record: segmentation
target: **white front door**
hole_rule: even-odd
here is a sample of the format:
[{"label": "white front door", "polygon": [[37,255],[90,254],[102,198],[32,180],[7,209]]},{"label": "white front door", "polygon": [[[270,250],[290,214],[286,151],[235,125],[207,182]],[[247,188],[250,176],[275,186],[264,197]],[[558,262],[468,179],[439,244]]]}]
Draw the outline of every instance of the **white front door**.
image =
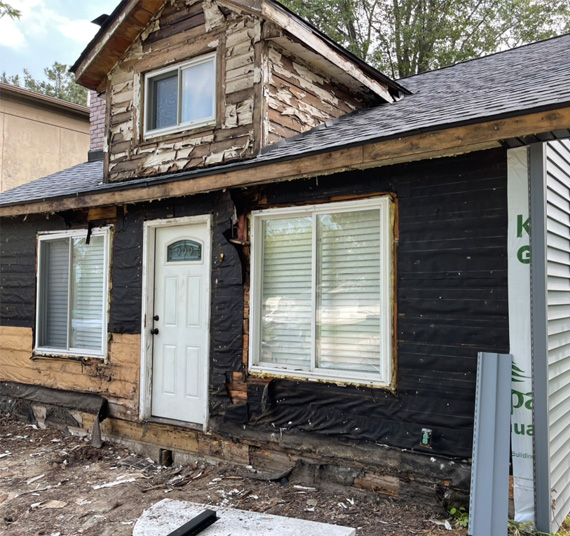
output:
[{"label": "white front door", "polygon": [[159,227],[155,229],[155,251],[153,311],[147,317],[147,329],[151,330],[153,354],[152,367],[152,395],[151,410],[152,416],[199,424],[205,424],[207,413],[207,377],[209,353],[209,320],[210,234],[206,222],[186,225]]}]

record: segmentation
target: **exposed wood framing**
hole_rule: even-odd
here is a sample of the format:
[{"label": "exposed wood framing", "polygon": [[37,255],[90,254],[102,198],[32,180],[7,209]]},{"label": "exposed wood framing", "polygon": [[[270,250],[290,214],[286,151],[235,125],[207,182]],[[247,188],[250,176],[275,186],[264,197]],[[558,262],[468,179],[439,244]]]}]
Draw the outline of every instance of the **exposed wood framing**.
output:
[{"label": "exposed wood framing", "polygon": [[140,349],[140,335],[113,334],[110,341],[108,362],[98,359],[83,360],[77,359],[33,356],[33,329],[27,328],[0,326],[0,380],[67,390],[88,392],[100,394],[108,398],[113,406],[123,408],[117,412],[121,414],[131,412],[133,417],[137,414]]},{"label": "exposed wood framing", "polygon": [[0,216],[10,216],[35,213],[52,212],[70,209],[130,203],[188,195],[230,188],[332,174],[348,169],[360,169],[459,154],[496,147],[505,139],[566,129],[570,124],[570,107],[554,111],[549,111],[420,134],[296,159],[267,165],[221,173],[212,173],[205,176],[156,185],[35,203],[0,207]]}]

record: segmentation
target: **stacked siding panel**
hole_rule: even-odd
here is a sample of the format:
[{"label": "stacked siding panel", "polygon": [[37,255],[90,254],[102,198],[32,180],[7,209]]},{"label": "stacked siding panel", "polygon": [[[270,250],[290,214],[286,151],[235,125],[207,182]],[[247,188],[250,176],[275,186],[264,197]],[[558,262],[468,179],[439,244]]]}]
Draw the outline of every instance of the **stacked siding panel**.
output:
[{"label": "stacked siding panel", "polygon": [[568,446],[570,439],[570,141],[557,141],[546,144],[547,230],[547,280],[548,302],[548,391],[549,413],[550,482],[552,502],[551,524],[553,531],[558,529],[570,511],[570,450]]}]

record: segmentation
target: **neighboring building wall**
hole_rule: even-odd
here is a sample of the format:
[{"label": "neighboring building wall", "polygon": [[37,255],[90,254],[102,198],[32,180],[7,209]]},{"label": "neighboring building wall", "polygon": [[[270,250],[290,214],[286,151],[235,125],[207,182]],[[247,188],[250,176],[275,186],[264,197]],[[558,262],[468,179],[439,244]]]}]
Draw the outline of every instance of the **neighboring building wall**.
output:
[{"label": "neighboring building wall", "polygon": [[104,93],[99,95],[94,91],[90,91],[90,151],[98,151],[104,149],[106,126],[105,122],[106,116],[106,97]]},{"label": "neighboring building wall", "polygon": [[4,84],[0,84],[0,192],[8,190],[30,181],[46,176],[86,161],[89,148],[89,112],[87,108]]}]

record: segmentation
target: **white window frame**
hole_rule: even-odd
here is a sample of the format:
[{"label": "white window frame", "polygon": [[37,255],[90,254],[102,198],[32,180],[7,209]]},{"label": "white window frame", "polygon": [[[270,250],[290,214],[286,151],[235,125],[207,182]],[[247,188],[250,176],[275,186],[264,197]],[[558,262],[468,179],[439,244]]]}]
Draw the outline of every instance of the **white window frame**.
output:
[{"label": "white window frame", "polygon": [[[250,304],[250,318],[249,371],[253,374],[314,380],[326,380],[338,383],[363,384],[374,386],[391,386],[394,362],[393,349],[393,263],[392,259],[394,239],[393,222],[393,202],[390,197],[385,196],[371,199],[295,207],[260,210],[251,212],[251,245],[252,243],[250,286],[251,291]],[[380,269],[382,274],[389,274],[389,277],[383,277],[380,282],[381,292],[380,301],[381,315],[380,338],[380,371],[375,374],[342,370],[320,369],[316,367],[316,283],[316,215],[343,212],[360,211],[369,209],[380,209]],[[311,287],[313,306],[311,334],[312,340],[311,365],[309,369],[260,361],[261,350],[262,292],[261,286],[263,270],[263,222],[272,219],[282,219],[286,217],[302,217],[313,216],[312,281]]]},{"label": "white window frame", "polygon": [[[103,296],[104,294],[102,315],[103,323],[101,347],[101,353],[92,350],[69,347],[65,349],[43,347],[39,344],[41,315],[40,305],[41,293],[41,283],[44,278],[44,266],[40,254],[42,242],[64,239],[86,238],[88,233],[87,229],[60,231],[52,231],[38,234],[37,249],[36,300],[35,346],[34,353],[38,355],[55,356],[85,357],[106,359],[108,351],[108,334],[109,294],[110,258],[111,226],[92,229],[91,237],[104,236],[104,264],[106,275],[104,281]],[[69,297],[72,293],[68,292],[68,325],[69,323]],[[69,342],[69,326],[68,328],[68,344]],[[71,288],[71,276],[69,286]]]},{"label": "white window frame", "polygon": [[[213,52],[176,65],[167,67],[159,70],[149,72],[144,75],[143,121],[143,131],[145,139],[149,139],[190,129],[194,129],[215,124],[216,120],[217,70],[217,53]],[[182,77],[182,71],[209,62],[213,63],[215,77],[212,98],[212,103],[213,115],[200,120],[183,123],[181,121]],[[178,95],[177,112],[178,124],[160,129],[150,129],[148,125],[149,123],[149,107],[150,83],[155,77],[174,72],[178,73]]]}]

